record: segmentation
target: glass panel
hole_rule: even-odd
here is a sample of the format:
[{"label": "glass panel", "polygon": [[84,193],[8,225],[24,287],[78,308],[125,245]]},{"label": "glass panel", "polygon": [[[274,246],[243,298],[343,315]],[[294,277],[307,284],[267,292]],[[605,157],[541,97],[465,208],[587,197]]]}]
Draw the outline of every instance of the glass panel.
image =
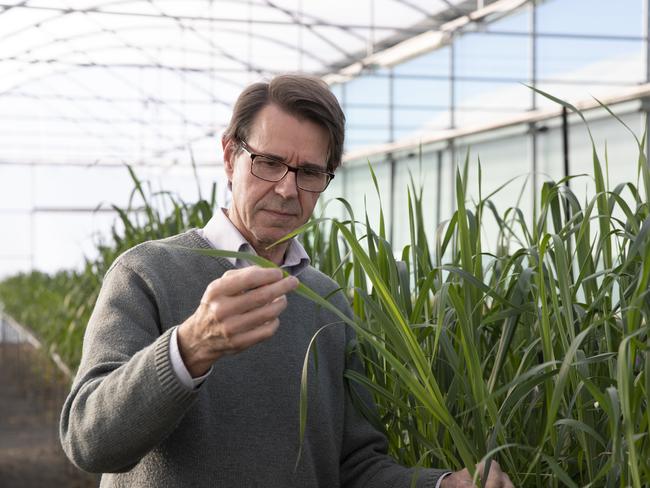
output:
[{"label": "glass panel", "polygon": [[25,272],[29,270],[31,266],[31,261],[28,257],[16,256],[12,256],[0,254],[0,280],[21,272]]},{"label": "glass panel", "polygon": [[[3,237],[2,247],[0,251],[0,257],[9,260],[15,258],[17,259],[22,258],[28,259],[30,254],[30,214],[25,212],[0,212],[0,229],[11,231],[9,233],[3,232]],[[5,237],[10,235],[10,239]],[[0,269],[0,274],[2,273],[2,269]]]},{"label": "glass panel", "polygon": [[335,84],[330,86],[330,88],[333,93],[336,97],[340,104],[343,105],[344,102],[343,97],[343,85],[341,84]]},{"label": "glass panel", "polygon": [[454,45],[456,76],[461,77],[500,79],[509,79],[514,82],[527,80],[530,72],[529,56],[530,48],[530,41],[528,36],[520,34],[514,35],[504,35],[496,34],[488,32],[468,33],[458,37]]},{"label": "glass panel", "polygon": [[520,83],[504,83],[459,81],[456,85],[456,97],[457,103],[456,107],[455,120],[457,127],[487,123],[517,115],[529,108],[532,102],[532,90]]},{"label": "glass panel", "polygon": [[395,252],[400,253],[403,247],[410,242],[410,228],[408,210],[408,192],[411,187],[411,175],[417,192],[422,191],[422,206],[425,229],[430,243],[435,235],[436,224],[437,188],[439,176],[438,169],[438,152],[424,152],[422,156],[416,155],[398,161],[396,169],[395,190],[395,217],[392,221],[393,229],[393,243]]},{"label": "glass panel", "polygon": [[80,268],[84,263],[84,256],[93,259],[97,257],[96,244],[99,236],[108,236],[110,228],[116,217],[116,213],[66,213],[38,212],[34,218],[34,265],[36,269],[47,272],[51,272],[61,269]]},{"label": "glass panel", "polygon": [[432,130],[436,130],[448,128],[450,123],[450,113],[448,109],[424,108],[416,110],[411,109],[407,110],[401,109],[397,109],[394,116],[395,132],[395,139],[398,140],[416,132],[429,132]]},{"label": "glass panel", "polygon": [[346,103],[351,105],[360,104],[388,104],[389,100],[390,81],[387,72],[379,72],[375,75],[363,76],[349,81],[346,85]]},{"label": "glass panel", "polygon": [[444,77],[449,77],[450,59],[450,48],[447,46],[439,49],[416,57],[394,67],[394,72],[396,76],[403,75],[434,75]]},{"label": "glass panel", "polygon": [[390,114],[388,108],[377,108],[348,108],[346,115],[347,120],[346,143],[346,150],[381,143],[388,142],[390,138]]},{"label": "glass panel", "polygon": [[448,82],[431,79],[396,78],[394,91],[395,95],[394,124],[395,141],[418,131],[445,128],[449,126],[449,106],[450,86]]},{"label": "glass panel", "polygon": [[7,209],[26,209],[31,207],[31,174],[35,169],[28,166],[20,166],[0,165],[0,214]]},{"label": "glass panel", "polygon": [[345,180],[347,176],[345,167],[341,167],[335,173],[335,177],[330,183],[326,191],[321,194],[314,216],[318,217],[322,214],[328,217],[334,218],[345,219],[346,217],[343,206],[339,203],[333,200],[344,195]]},{"label": "glass panel", "polygon": [[[356,220],[363,220],[367,208],[370,224],[378,233],[379,227],[379,214],[380,204],[379,197],[373,185],[369,169],[367,164],[360,164],[346,168],[345,191],[344,197],[351,205],[355,213]],[[372,166],[376,176],[382,198],[382,205],[386,222],[390,222],[390,165],[385,162],[373,162]]]},{"label": "glass panel", "polygon": [[[456,73],[455,100],[455,125],[459,126],[476,124],[514,115],[529,108],[532,102],[532,94],[521,84],[528,81],[530,76],[530,39],[526,35],[528,24],[528,11],[523,11],[505,20],[492,24],[487,32],[468,33],[458,37],[455,42],[454,47]],[[510,34],[498,34],[490,31],[508,31]]]},{"label": "glass panel", "polygon": [[[134,186],[128,171],[123,167],[50,167],[40,167],[35,179],[35,205],[42,207],[80,207],[93,208],[99,204],[126,206]],[[197,181],[191,168],[186,166],[164,168],[152,168],[134,167],[135,174],[143,183],[146,193],[163,190],[170,192],[187,201],[194,201],[198,197]],[[203,197],[209,199],[212,183],[217,178],[218,168],[196,168]],[[136,196],[133,204],[141,205],[140,198]],[[170,201],[165,197],[157,197],[166,203]],[[225,186],[225,182],[221,180],[220,186]]]},{"label": "glass panel", "polygon": [[592,86],[596,87],[600,84],[609,83],[631,84],[643,80],[643,64],[641,60],[643,45],[641,41],[578,39],[538,38],[537,74],[540,81],[550,83],[554,81],[558,84],[564,82],[577,84],[576,88],[586,94]]},{"label": "glass panel", "polygon": [[[501,216],[511,207],[518,207],[528,216],[532,215],[533,195],[530,176],[531,167],[530,142],[526,135],[517,136],[501,137],[490,140],[472,143],[468,146],[463,144],[457,148],[461,170],[469,147],[468,182],[468,192],[466,196],[466,203],[472,211],[479,199],[478,174],[478,167],[480,159],[482,177],[481,194],[483,199],[503,185],[514,178],[509,184],[490,198]],[[498,231],[498,227],[492,217],[491,212],[486,211],[482,236],[484,249],[495,250]]]},{"label": "glass panel", "polygon": [[441,190],[440,201],[440,222],[444,222],[452,217],[456,207],[455,202],[455,173],[458,162],[457,150],[445,149],[443,153],[443,162],[440,174],[440,186]]},{"label": "glass panel", "polygon": [[521,33],[528,33],[530,29],[530,4],[525,6],[524,6],[500,19],[494,21],[486,25],[485,28],[488,31],[493,31]]},{"label": "glass panel", "polygon": [[[575,0],[570,2],[555,0],[550,0],[537,5],[538,50],[537,71],[541,89],[561,98],[574,100],[587,99],[591,95],[600,97],[640,82],[645,78],[644,70],[642,37],[643,1],[635,0],[614,3],[607,0]],[[546,98],[536,96],[540,107],[553,105]],[[618,39],[606,36],[623,37]]]},{"label": "glass panel", "polygon": [[537,5],[537,17],[538,33],[559,33],[609,35],[642,36],[643,0],[628,0],[616,2],[609,0],[547,0]]},{"label": "glass panel", "polygon": [[[590,120],[589,125],[595,141],[604,176],[612,189],[621,182],[636,182],[638,152],[633,138],[621,124],[608,116],[595,120]],[[595,192],[593,163],[591,142],[584,124],[571,117],[569,121],[569,175],[586,175],[571,180],[570,185],[580,202],[584,202],[587,195],[593,197]],[[540,182],[548,180],[559,181],[564,175],[562,132],[561,126],[556,123],[538,136],[538,165],[540,174]],[[643,132],[643,117],[639,112],[621,115],[622,120],[639,135]],[[609,162],[609,175],[607,171],[605,148]]]},{"label": "glass panel", "polygon": [[443,80],[432,78],[420,78],[400,77],[396,76],[394,80],[394,102],[396,106],[405,106],[403,108],[425,107],[446,108],[449,104],[449,84],[447,80]]},{"label": "glass panel", "polygon": [[346,150],[390,141],[390,112],[389,108],[390,80],[386,72],[380,72],[375,76],[365,76],[353,80],[345,84],[345,110],[347,122],[347,136]]},{"label": "glass panel", "polygon": [[394,95],[395,99],[394,116],[394,134],[395,140],[410,136],[414,133],[435,129],[447,128],[450,121],[448,111],[450,103],[450,48],[447,46],[414,58],[394,67]]}]

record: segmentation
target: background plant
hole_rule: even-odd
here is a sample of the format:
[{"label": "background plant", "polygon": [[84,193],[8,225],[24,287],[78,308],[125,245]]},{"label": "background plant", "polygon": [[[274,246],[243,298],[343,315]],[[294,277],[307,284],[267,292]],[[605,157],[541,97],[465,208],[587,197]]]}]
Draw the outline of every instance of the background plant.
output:
[{"label": "background plant", "polygon": [[81,355],[83,335],[98,294],[103,277],[115,259],[126,250],[147,240],[164,238],[194,227],[202,227],[211,218],[216,199],[216,184],[213,185],[209,199],[203,199],[197,180],[198,198],[195,203],[187,203],[169,192],[153,192],[150,187],[139,179],[131,167],[126,166],[134,185],[126,208],[111,205],[118,217],[112,227],[108,241],[98,238],[96,259],[87,259],[83,269],[61,271],[52,275],[36,271],[18,274],[0,282],[0,306],[4,307],[5,311],[20,323],[32,329],[50,350],[59,354],[70,368],[76,371]]}]

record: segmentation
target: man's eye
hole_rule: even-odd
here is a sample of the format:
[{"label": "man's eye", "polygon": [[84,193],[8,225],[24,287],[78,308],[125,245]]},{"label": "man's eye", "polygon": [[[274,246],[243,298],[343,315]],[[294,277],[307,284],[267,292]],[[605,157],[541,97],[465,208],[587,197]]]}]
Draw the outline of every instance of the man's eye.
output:
[{"label": "man's eye", "polygon": [[308,169],[304,169],[304,167],[301,171],[305,177],[312,178],[318,178],[324,175],[320,172],[316,170]]},{"label": "man's eye", "polygon": [[259,165],[262,165],[267,168],[270,169],[274,169],[283,167],[283,163],[270,159],[258,157],[255,162]]}]

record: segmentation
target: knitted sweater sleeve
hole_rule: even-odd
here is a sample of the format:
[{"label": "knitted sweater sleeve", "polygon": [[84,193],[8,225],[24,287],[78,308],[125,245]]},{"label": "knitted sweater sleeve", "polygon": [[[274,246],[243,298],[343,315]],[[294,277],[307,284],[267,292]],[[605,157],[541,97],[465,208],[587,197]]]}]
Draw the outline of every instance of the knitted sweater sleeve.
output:
[{"label": "knitted sweater sleeve", "polygon": [[107,274],[85,333],[82,360],[70,393],[62,410],[60,426],[61,442],[68,457],[81,469],[99,473],[128,471],[146,454],[172,432],[196,398],[197,392],[185,388],[173,372],[169,356],[170,330],[162,331],[154,291],[140,275],[118,261]]}]

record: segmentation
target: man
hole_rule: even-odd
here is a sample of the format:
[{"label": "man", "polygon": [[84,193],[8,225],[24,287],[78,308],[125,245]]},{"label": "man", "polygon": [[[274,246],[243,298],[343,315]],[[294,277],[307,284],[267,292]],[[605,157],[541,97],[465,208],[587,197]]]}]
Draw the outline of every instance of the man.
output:
[{"label": "man", "polygon": [[[343,376],[347,361],[346,346],[352,338],[350,329],[342,324],[327,328],[317,340],[318,366],[310,365],[308,419],[300,461],[296,464],[299,447],[299,400],[302,363],[307,346],[316,330],[339,319],[292,292],[299,280],[325,297],[338,288],[334,282],[309,266],[309,258],[296,239],[268,248],[273,243],[308,220],[320,194],[327,186],[341,160],[345,119],[336,99],[318,78],[287,75],[248,87],[237,101],[230,125],[222,138],[225,171],[232,189],[232,205],[225,211],[218,210],[204,229],[190,231],[162,241],[144,243],[123,254],[108,271],[85,335],[82,361],[61,417],[61,438],[66,453],[81,469],[103,473],[101,486],[209,487],[382,487],[437,486],[445,470],[417,470],[399,466],[386,455],[386,440],[353,408]],[[285,279],[279,269],[262,269],[243,262],[197,253],[196,248],[254,252],[275,262],[291,274]],[[472,480],[466,472],[449,473],[440,486],[464,486]],[[511,486],[507,477],[494,464],[487,487]],[[344,296],[338,291],[330,301],[350,314]]]}]

